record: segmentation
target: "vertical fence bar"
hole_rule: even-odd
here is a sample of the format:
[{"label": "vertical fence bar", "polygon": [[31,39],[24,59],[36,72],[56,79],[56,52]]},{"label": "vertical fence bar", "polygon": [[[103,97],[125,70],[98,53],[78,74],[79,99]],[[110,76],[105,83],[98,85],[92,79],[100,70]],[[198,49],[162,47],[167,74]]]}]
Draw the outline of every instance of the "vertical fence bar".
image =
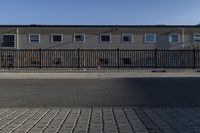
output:
[{"label": "vertical fence bar", "polygon": [[118,47],[117,49],[117,68],[121,67],[120,66],[120,54],[119,56],[120,52],[119,54],[120,51]]},{"label": "vertical fence bar", "polygon": [[154,51],[154,68],[155,68],[159,67],[157,66],[158,60],[157,56],[158,52],[158,50],[156,48]]},{"label": "vertical fence bar", "polygon": [[195,67],[199,68],[199,49],[197,47],[196,53],[197,51],[196,56],[196,60],[197,66]]},{"label": "vertical fence bar", "polygon": [[77,64],[79,65],[76,67],[80,68],[80,48],[78,48],[77,53],[78,51],[77,56],[78,60],[77,58],[78,62]]},{"label": "vertical fence bar", "polygon": [[42,69],[42,49],[40,47],[39,51],[39,54],[40,64],[39,68]]},{"label": "vertical fence bar", "polygon": [[16,68],[19,68],[19,49],[17,49],[16,52]]},{"label": "vertical fence bar", "polygon": [[[0,45],[0,70],[2,68],[2,49]],[[1,42],[0,42],[1,43]],[[0,44],[1,45],[1,44]]]},{"label": "vertical fence bar", "polygon": [[196,49],[194,47],[193,52],[193,64],[194,62],[193,66],[194,64],[194,69],[196,69]]}]

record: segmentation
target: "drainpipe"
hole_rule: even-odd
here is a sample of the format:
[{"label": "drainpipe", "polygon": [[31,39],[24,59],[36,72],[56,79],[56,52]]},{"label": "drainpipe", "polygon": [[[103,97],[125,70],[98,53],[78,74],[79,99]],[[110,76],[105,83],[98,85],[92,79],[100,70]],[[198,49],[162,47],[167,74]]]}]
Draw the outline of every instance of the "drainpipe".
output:
[{"label": "drainpipe", "polygon": [[19,46],[19,28],[17,28],[16,33],[16,47],[18,50]]},{"label": "drainpipe", "polygon": [[185,32],[183,27],[182,30],[182,46],[184,49],[185,45],[185,43],[184,45],[185,41]]}]

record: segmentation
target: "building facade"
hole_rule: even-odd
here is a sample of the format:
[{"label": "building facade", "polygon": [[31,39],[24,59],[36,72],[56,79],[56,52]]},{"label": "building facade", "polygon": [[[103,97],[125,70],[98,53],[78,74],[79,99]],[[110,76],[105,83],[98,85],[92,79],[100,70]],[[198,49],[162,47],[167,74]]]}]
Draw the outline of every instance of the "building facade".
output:
[{"label": "building facade", "polygon": [[104,49],[161,49],[192,49],[197,48],[200,44],[200,25],[190,25],[185,26],[177,25],[130,25],[0,25],[0,34],[1,48],[8,49],[40,49],[38,48],[47,49]]}]

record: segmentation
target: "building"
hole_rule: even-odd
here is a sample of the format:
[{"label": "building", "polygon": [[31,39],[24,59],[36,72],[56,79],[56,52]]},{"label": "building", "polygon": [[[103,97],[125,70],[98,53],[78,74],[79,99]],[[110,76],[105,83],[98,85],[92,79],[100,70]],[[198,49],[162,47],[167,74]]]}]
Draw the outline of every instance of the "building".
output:
[{"label": "building", "polygon": [[1,44],[0,63],[1,68],[47,68],[51,67],[78,68],[96,68],[100,67],[109,68],[185,68],[196,68],[200,67],[200,50],[197,50],[200,45],[200,25],[148,25],[80,25],[0,25],[0,40]]},{"label": "building", "polygon": [[0,32],[1,48],[10,49],[36,49],[40,48],[45,49],[78,49],[76,48],[85,49],[142,49],[192,49],[198,47],[200,44],[200,25],[0,25]]}]

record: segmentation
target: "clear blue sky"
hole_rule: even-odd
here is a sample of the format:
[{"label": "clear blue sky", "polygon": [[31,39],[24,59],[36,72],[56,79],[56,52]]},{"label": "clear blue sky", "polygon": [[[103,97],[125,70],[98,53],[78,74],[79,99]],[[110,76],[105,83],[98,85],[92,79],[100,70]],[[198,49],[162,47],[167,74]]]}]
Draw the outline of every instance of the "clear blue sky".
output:
[{"label": "clear blue sky", "polygon": [[196,24],[200,23],[200,0],[0,0],[0,24],[117,24],[153,24]]}]

